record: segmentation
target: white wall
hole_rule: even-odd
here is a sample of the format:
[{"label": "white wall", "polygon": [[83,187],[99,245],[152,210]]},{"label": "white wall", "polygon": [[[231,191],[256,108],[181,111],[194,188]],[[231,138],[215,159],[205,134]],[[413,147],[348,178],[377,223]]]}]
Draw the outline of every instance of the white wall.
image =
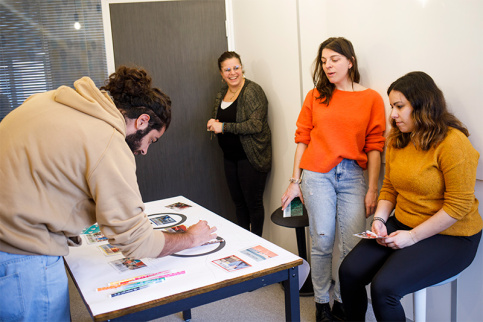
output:
[{"label": "white wall", "polygon": [[[483,154],[483,112],[478,94],[483,93],[483,42],[481,36],[483,29],[483,20],[479,18],[483,12],[483,1],[473,0],[348,0],[342,1],[306,0],[226,0],[232,2],[233,14],[234,48],[242,57],[247,77],[260,84],[265,91],[269,100],[269,121],[273,136],[273,166],[268,182],[265,196],[266,218],[264,237],[292,252],[296,252],[295,235],[292,229],[279,227],[270,222],[270,213],[280,206],[280,199],[287,186],[293,168],[295,122],[306,92],[313,87],[310,74],[313,61],[319,44],[330,36],[343,36],[352,41],[358,57],[361,75],[361,83],[378,91],[386,102],[386,112],[390,111],[386,91],[391,82],[410,71],[421,70],[431,75],[444,92],[450,108],[469,128],[473,145]],[[483,306],[474,303],[483,303],[483,249],[480,250],[474,262],[460,277],[458,287],[458,321],[483,321]],[[449,288],[442,287],[428,290],[428,320],[449,320],[448,300]],[[476,181],[476,197],[483,201],[483,181]],[[409,301],[405,300],[406,312],[411,319],[412,309]],[[477,178],[483,180],[482,157]]]},{"label": "white wall", "polygon": [[298,54],[298,46],[296,5],[295,1],[273,1],[244,0],[232,2],[233,7],[235,50],[241,55],[246,77],[258,83],[264,90],[269,100],[269,123],[272,133],[273,157],[272,170],[267,181],[267,189],[265,197],[266,219],[264,237],[296,254],[295,234],[294,230],[273,225],[270,220],[270,214],[281,205],[281,197],[288,184],[288,180],[291,176],[295,146],[294,142],[295,124],[301,105]]}]

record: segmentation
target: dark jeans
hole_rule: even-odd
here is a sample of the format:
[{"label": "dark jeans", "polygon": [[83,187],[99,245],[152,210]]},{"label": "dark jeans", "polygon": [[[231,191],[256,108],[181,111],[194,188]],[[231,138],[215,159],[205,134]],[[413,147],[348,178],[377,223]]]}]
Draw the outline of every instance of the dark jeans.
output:
[{"label": "dark jeans", "polygon": [[[365,286],[371,282],[371,297],[375,316],[378,321],[406,321],[405,314],[400,299],[405,295],[438,283],[458,274],[471,264],[476,254],[482,231],[470,237],[441,235],[439,234],[423,240],[411,246],[399,250],[395,250],[377,244],[375,240],[361,240],[346,257],[339,268],[339,274],[343,304],[349,321],[364,321],[366,313],[368,300]],[[402,224],[394,217],[390,217],[387,223],[388,234],[397,230],[408,230],[412,228]]]},{"label": "dark jeans", "polygon": [[232,199],[235,204],[237,221],[240,226],[250,231],[259,236],[262,236],[264,216],[263,196],[267,174],[268,173],[256,171],[247,159],[235,161],[224,159],[224,165],[226,178]]}]

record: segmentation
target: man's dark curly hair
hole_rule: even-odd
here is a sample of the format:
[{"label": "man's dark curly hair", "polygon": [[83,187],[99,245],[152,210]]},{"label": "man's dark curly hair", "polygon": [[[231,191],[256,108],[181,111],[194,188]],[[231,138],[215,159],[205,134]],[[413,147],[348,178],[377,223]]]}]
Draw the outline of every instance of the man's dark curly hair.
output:
[{"label": "man's dark curly hair", "polygon": [[115,73],[111,74],[105,85],[100,88],[109,92],[117,107],[126,118],[133,119],[137,119],[140,115],[145,114],[150,115],[149,125],[154,129],[159,130],[163,128],[167,129],[171,120],[171,99],[159,89],[151,86],[152,80],[144,68],[133,68],[125,66],[120,66]]}]

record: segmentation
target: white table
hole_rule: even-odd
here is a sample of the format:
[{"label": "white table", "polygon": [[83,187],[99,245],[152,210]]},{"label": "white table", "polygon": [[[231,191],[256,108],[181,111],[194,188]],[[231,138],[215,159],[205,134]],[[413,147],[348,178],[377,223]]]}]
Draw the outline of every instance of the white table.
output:
[{"label": "white table", "polygon": [[[286,320],[297,322],[300,318],[300,311],[298,293],[299,286],[298,265],[302,264],[301,258],[209,211],[184,197],[180,196],[147,203],[145,212],[149,218],[157,217],[153,214],[166,214],[177,221],[184,220],[181,224],[187,227],[198,222],[200,219],[207,220],[209,225],[218,227],[217,234],[225,240],[224,248],[216,250],[222,245],[218,244],[197,247],[177,254],[185,257],[171,256],[155,259],[142,259],[148,267],[122,272],[117,271],[109,262],[124,257],[121,255],[107,256],[98,248],[98,244],[88,245],[85,241],[81,247],[70,248],[70,255],[65,257],[66,266],[84,301],[94,321],[115,320],[146,320],[168,315],[183,311],[185,319],[190,319],[191,308],[252,290],[275,283],[282,282],[285,290]],[[166,270],[173,272],[185,271],[186,273],[168,278],[162,283],[153,285],[141,290],[115,297],[110,297],[111,290],[98,292],[97,288],[105,286],[110,282]],[[215,265],[212,261],[234,254],[252,266],[234,271],[227,271]],[[262,246],[278,255],[262,261],[256,261],[240,251],[258,245]],[[181,202],[192,206],[184,209],[172,209],[165,207],[177,202]]]}]

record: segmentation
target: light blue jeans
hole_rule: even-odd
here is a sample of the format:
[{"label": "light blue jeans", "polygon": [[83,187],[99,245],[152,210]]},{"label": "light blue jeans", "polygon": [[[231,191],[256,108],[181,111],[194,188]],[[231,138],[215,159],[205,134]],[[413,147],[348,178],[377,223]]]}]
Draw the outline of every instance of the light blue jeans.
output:
[{"label": "light blue jeans", "polygon": [[[327,173],[321,173],[304,170],[301,187],[306,208],[308,212],[310,233],[312,241],[311,254],[311,273],[314,290],[314,298],[316,303],[326,303],[330,301],[329,291],[333,278],[335,282],[334,293],[334,299],[341,302],[340,287],[338,275],[338,269],[343,259],[360,240],[352,234],[364,231],[366,222],[364,201],[367,188],[362,168],[354,160],[344,159]],[[339,257],[332,259],[336,233],[338,241]],[[334,275],[332,271],[332,260],[336,262]]]},{"label": "light blue jeans", "polygon": [[0,321],[70,321],[70,306],[67,275],[65,271],[63,258],[59,256],[27,255],[20,255],[0,252]]}]

